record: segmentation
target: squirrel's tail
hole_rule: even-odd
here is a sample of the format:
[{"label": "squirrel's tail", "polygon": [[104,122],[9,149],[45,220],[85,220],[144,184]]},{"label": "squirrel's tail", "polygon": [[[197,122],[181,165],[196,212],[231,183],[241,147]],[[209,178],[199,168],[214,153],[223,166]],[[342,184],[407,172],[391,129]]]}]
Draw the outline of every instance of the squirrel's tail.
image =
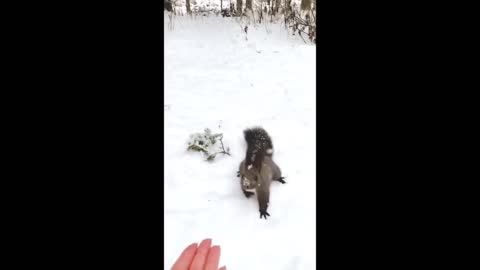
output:
[{"label": "squirrel's tail", "polygon": [[260,127],[257,127],[244,130],[244,136],[247,143],[246,164],[247,170],[251,164],[259,172],[264,158],[266,156],[272,157],[273,153],[273,145],[270,137],[264,129]]}]

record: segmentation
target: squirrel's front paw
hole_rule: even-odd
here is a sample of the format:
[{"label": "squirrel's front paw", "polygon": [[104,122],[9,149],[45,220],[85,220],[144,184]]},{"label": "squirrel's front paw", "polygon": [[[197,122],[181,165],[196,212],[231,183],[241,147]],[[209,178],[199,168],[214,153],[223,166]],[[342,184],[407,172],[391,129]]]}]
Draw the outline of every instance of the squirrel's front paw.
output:
[{"label": "squirrel's front paw", "polygon": [[245,196],[248,198],[256,193],[248,191],[243,190],[245,191],[243,191]]},{"label": "squirrel's front paw", "polygon": [[260,220],[262,217],[263,216],[266,220],[268,215],[269,216],[270,216],[268,212],[265,210],[259,210],[260,214]]},{"label": "squirrel's front paw", "polygon": [[281,177],[275,180],[278,181],[282,183],[283,184],[287,183],[283,180],[286,178],[282,177]]}]

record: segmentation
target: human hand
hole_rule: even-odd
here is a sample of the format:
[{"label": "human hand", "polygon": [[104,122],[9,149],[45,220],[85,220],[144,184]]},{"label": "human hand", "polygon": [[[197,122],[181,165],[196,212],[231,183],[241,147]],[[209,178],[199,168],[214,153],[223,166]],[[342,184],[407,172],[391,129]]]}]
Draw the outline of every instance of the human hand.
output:
[{"label": "human hand", "polygon": [[200,244],[198,248],[196,243],[191,244],[184,250],[171,269],[172,270],[226,270],[226,266],[221,267],[223,268],[218,269],[219,260],[220,256],[220,246],[215,246],[211,247],[212,239],[204,239]]}]

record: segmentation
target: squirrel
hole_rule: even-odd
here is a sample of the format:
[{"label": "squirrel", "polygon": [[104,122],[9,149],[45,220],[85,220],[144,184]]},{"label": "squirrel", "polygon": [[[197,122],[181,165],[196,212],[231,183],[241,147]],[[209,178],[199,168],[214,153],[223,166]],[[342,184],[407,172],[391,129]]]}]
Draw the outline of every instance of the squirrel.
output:
[{"label": "squirrel", "polygon": [[272,181],[278,181],[284,184],[286,183],[281,175],[281,170],[272,159],[273,153],[273,145],[270,137],[266,131],[262,127],[257,127],[244,130],[244,137],[247,143],[246,158],[240,163],[239,170],[236,177],[240,177],[241,188],[244,194],[248,198],[254,194],[254,190],[256,191],[259,204],[260,220],[263,216],[266,220],[270,215],[267,211],[269,201],[270,185]]}]

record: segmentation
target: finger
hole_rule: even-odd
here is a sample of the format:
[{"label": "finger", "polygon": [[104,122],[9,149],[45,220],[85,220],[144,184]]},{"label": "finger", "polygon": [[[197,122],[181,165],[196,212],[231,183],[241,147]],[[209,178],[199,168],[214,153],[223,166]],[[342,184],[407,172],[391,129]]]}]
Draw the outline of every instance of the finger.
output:
[{"label": "finger", "polygon": [[208,252],[210,248],[212,240],[210,239],[204,239],[200,244],[198,248],[192,263],[189,269],[190,270],[203,270]]},{"label": "finger", "polygon": [[189,266],[193,259],[197,249],[197,245],[198,244],[194,243],[190,245],[189,245],[181,254],[180,256],[175,263],[172,268],[172,270],[183,270],[188,269]]},{"label": "finger", "polygon": [[218,267],[220,256],[221,251],[219,246],[213,246],[210,250],[207,257],[205,266],[204,270],[217,270],[218,268]]},{"label": "finger", "polygon": [[219,269],[220,270],[226,270],[226,266],[224,266]]}]

